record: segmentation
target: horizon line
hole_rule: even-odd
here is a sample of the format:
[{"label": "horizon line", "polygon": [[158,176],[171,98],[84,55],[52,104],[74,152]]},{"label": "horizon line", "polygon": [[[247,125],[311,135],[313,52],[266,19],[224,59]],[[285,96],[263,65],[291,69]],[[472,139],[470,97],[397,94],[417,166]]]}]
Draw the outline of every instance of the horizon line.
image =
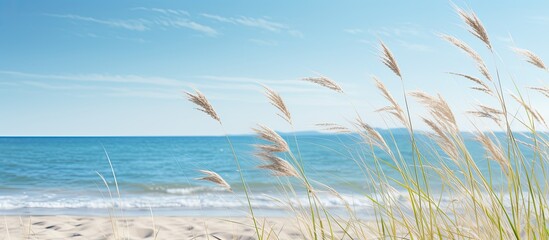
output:
[{"label": "horizon line", "polygon": [[[214,137],[237,136],[254,136],[254,133],[235,133],[237,134],[217,135],[206,135],[208,134],[202,135],[0,135],[0,138],[22,138],[26,137],[45,138],[54,138],[73,137],[77,138],[94,137],[102,137],[106,138],[113,137]],[[308,135],[350,135],[357,134],[357,132],[344,133],[330,132],[326,131],[308,130],[301,131],[295,131],[291,132],[275,131],[281,135],[300,134],[305,136]],[[376,130],[381,131],[389,131],[396,130],[400,133],[407,128],[376,128]],[[480,131],[483,133],[505,133],[505,131],[491,131]],[[433,132],[428,130],[417,130],[414,132],[422,134],[426,132]],[[460,133],[470,134],[474,134],[476,131],[460,131]],[[529,133],[529,131],[514,131],[514,133]],[[549,132],[543,131],[539,133],[549,133]]]}]

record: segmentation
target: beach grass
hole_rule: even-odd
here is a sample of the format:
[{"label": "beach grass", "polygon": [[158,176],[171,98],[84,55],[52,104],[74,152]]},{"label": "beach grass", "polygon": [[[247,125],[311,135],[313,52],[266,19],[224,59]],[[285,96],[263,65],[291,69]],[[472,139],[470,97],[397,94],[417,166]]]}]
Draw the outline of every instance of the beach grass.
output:
[{"label": "beach grass", "polygon": [[[365,182],[375,183],[368,193],[362,194],[374,207],[375,224],[369,224],[359,218],[355,209],[333,188],[309,178],[300,153],[298,139],[294,135],[295,147],[291,149],[285,139],[267,126],[261,125],[254,129],[258,138],[267,143],[255,146],[258,158],[266,163],[257,167],[271,172],[273,178],[279,178],[280,183],[289,183],[288,178],[299,180],[284,188],[287,199],[282,199],[292,211],[305,239],[545,239],[549,238],[549,230],[546,222],[548,211],[548,179],[546,173],[549,143],[546,132],[547,125],[542,115],[528,102],[523,93],[532,90],[549,97],[549,91],[546,87],[538,86],[527,89],[518,89],[512,79],[513,93],[504,90],[498,62],[493,60],[493,68],[489,68],[483,56],[461,39],[447,34],[440,37],[468,55],[477,67],[479,77],[464,73],[449,73],[474,84],[471,89],[494,99],[498,104],[492,106],[480,103],[466,113],[476,119],[492,122],[505,133],[503,137],[494,132],[477,130],[474,134],[477,143],[484,148],[486,156],[475,156],[466,145],[466,139],[452,109],[446,101],[444,96],[406,89],[406,74],[401,71],[397,57],[384,42],[380,41],[380,60],[395,76],[391,81],[400,81],[401,89],[388,89],[382,81],[374,77],[375,84],[388,105],[376,111],[387,119],[394,120],[407,130],[409,137],[407,144],[397,143],[394,137],[383,137],[375,128],[371,127],[356,109],[355,120],[345,124],[327,123],[318,124],[322,129],[341,134],[353,134],[359,136],[367,156],[374,160],[374,164],[367,164],[361,159],[354,160],[363,173]],[[497,54],[490,41],[489,34],[476,14],[456,7],[456,11],[469,32],[482,43],[489,53],[488,59],[496,59]],[[276,109],[276,113],[293,128],[291,112],[281,96],[268,86],[263,86],[267,98]],[[346,213],[343,217],[332,213],[322,204],[320,192],[328,192],[341,198],[345,205]],[[316,76],[303,79],[347,98],[345,91],[336,81],[324,76]],[[428,113],[420,118],[430,129],[429,133],[417,132],[412,117],[413,113],[408,101],[418,101]],[[207,101],[205,96],[198,92],[189,99],[216,121],[221,122],[214,109]],[[533,66],[547,73],[547,69],[541,58],[532,52],[524,49],[514,49],[517,53]],[[270,232],[257,222],[253,213],[254,206],[246,196],[258,239],[277,239],[276,232]],[[306,191],[308,202],[296,204],[290,200],[297,196],[298,190]],[[525,133],[513,131],[510,122],[517,122],[529,132]],[[431,148],[419,148],[426,143],[417,137],[426,135],[430,138]],[[405,200],[394,198],[396,189],[403,190],[407,196]],[[392,169],[399,173],[399,178],[389,177],[385,169]],[[493,177],[502,176],[504,184],[494,184]],[[510,101],[516,102],[520,109],[510,111]],[[479,163],[487,160],[488,171],[481,170]],[[403,102],[396,101],[393,91],[402,95]],[[534,158],[525,157],[524,151],[532,151]],[[439,183],[435,191],[431,185],[435,178]],[[441,201],[443,196],[452,198],[450,203]],[[247,193],[245,177],[241,175],[242,184]],[[377,155],[376,150],[384,151],[384,158]],[[402,149],[397,146],[410,146],[411,149]],[[412,152],[407,155],[401,151]]]}]

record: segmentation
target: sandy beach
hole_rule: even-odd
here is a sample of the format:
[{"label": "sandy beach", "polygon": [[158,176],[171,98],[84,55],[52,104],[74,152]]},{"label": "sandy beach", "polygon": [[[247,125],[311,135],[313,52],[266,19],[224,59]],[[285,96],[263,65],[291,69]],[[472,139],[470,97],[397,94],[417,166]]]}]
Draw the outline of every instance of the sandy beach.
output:
[{"label": "sandy beach", "polygon": [[[160,216],[154,218],[154,224],[151,217],[138,217],[118,218],[113,232],[113,223],[109,217],[69,216],[28,216],[24,217],[4,216],[0,225],[0,239],[256,239],[252,221],[248,218],[187,217],[174,217]],[[301,233],[296,220],[291,218],[276,218],[271,217],[267,219],[259,218],[258,223],[266,225],[265,236],[269,235],[268,230],[273,231],[268,239],[309,239]],[[343,231],[335,234],[345,240]]]},{"label": "sandy beach", "polygon": [[[115,239],[119,238],[130,239],[254,239],[255,231],[250,220],[245,218],[183,217],[155,217],[154,221],[149,217],[141,217],[117,218],[117,223],[113,230],[113,223],[109,217],[67,216],[46,216],[20,217],[10,216],[3,219],[4,223],[0,228],[0,239]],[[285,239],[299,238],[300,234],[299,230],[295,228],[290,219],[278,218],[269,218],[266,223],[277,232],[281,231],[280,238]]]}]

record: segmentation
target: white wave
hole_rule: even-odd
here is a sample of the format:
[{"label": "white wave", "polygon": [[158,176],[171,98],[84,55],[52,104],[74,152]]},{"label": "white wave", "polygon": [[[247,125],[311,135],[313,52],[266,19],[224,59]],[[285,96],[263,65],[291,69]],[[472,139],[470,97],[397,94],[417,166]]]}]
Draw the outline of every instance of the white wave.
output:
[{"label": "white wave", "polygon": [[[132,196],[112,199],[106,199],[97,197],[67,196],[62,197],[58,196],[54,197],[48,196],[4,196],[0,197],[0,210],[8,210],[28,208],[85,208],[94,209],[121,208],[125,209],[168,208],[194,209],[211,208],[238,208],[247,207],[247,203],[245,195],[219,192],[215,194],[211,192],[199,195],[186,195],[194,191],[203,191],[203,189],[173,189],[172,192],[183,195],[167,196]],[[296,206],[302,205],[303,207],[308,201],[306,196],[300,196],[296,198],[287,199],[265,195],[257,195],[250,198],[252,204],[255,208],[276,209],[287,209],[289,204]],[[370,201],[363,197],[359,198],[356,196],[345,196],[346,201],[354,207],[371,207]],[[341,199],[330,196],[325,196],[321,198],[322,203],[325,207],[332,208],[344,207],[344,203]]]},{"label": "white wave", "polygon": [[[89,196],[62,196],[53,194],[0,196],[0,210],[8,210],[34,208],[57,209],[100,209],[117,208],[128,209],[171,208],[183,210],[215,209],[246,209],[247,201],[243,194],[233,193],[209,188],[195,187],[197,188],[167,189],[172,195],[128,195],[113,199]],[[290,198],[263,194],[255,194],[250,199],[253,208],[274,209],[288,209],[290,205],[296,207],[308,207],[308,200],[305,194]],[[363,195],[343,194],[339,197],[324,193],[320,193],[319,198],[323,207],[330,208],[343,208],[347,205],[356,210],[364,210],[371,209],[374,205],[370,199]],[[389,202],[385,203],[389,206],[394,204],[406,207],[410,202],[406,193],[396,191],[391,194]],[[442,196],[439,207],[454,206],[465,199],[453,196]],[[382,203],[384,198],[375,195],[371,197]],[[503,201],[507,208],[508,199],[504,196]],[[205,191],[204,193],[197,194],[195,193]]]},{"label": "white wave", "polygon": [[171,194],[184,195],[200,193],[215,192],[223,192],[228,191],[224,188],[216,187],[205,187],[200,186],[196,187],[178,188],[169,188],[165,190],[165,192]]}]

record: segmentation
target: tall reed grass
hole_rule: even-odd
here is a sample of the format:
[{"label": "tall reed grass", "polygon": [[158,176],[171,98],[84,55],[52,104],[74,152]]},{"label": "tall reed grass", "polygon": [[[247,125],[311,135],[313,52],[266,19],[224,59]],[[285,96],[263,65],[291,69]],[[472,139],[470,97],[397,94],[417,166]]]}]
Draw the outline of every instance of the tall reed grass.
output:
[{"label": "tall reed grass", "polygon": [[[401,84],[401,89],[390,89],[378,78],[374,77],[375,84],[388,104],[377,112],[394,119],[409,132],[409,144],[398,144],[393,136],[383,136],[364,119],[356,109],[356,119],[349,124],[323,123],[318,125],[321,129],[344,134],[355,134],[361,138],[368,157],[374,160],[372,165],[356,158],[356,163],[363,173],[365,181],[372,182],[373,190],[362,196],[374,205],[374,224],[363,221],[349,203],[333,188],[308,177],[299,148],[298,138],[294,135],[295,147],[291,149],[287,141],[269,127],[261,125],[253,129],[266,144],[256,145],[256,156],[265,163],[258,168],[270,171],[284,187],[287,200],[296,196],[300,189],[306,191],[308,202],[304,203],[285,201],[294,214],[306,239],[549,239],[549,229],[546,221],[549,215],[547,164],[549,157],[549,141],[542,129],[547,130],[547,125],[542,115],[528,102],[523,93],[532,89],[549,98],[549,89],[545,86],[534,86],[529,89],[515,89],[510,93],[504,89],[498,63],[495,59],[491,70],[486,63],[485,57],[464,41],[454,36],[444,34],[440,37],[468,55],[477,66],[478,76],[465,73],[449,73],[475,84],[470,88],[494,99],[497,105],[479,104],[465,114],[493,122],[505,133],[505,137],[497,137],[496,133],[477,130],[474,137],[484,149],[490,164],[496,164],[500,167],[482,171],[479,165],[486,157],[474,155],[466,145],[465,137],[452,109],[442,95],[406,90],[406,73],[399,68],[398,58],[384,42],[380,42],[380,58]],[[488,58],[496,59],[496,53],[486,29],[475,13],[456,8],[456,12],[469,32],[481,42],[488,51]],[[436,147],[419,149],[418,144],[424,144],[417,136],[426,134],[416,131],[409,103],[412,99],[418,102],[428,111],[421,119],[431,130],[427,134]],[[267,98],[282,118],[293,128],[291,112],[281,96],[273,89],[263,86]],[[235,152],[234,157],[246,196],[258,239],[277,239],[276,233],[265,236],[263,227],[255,218],[247,184]],[[320,192],[328,192],[342,200],[347,213],[342,217],[332,213],[322,204]],[[220,118],[205,96],[198,91],[194,94],[188,93],[189,99],[202,111],[221,124]],[[341,94],[346,95],[343,89],[335,80],[322,76],[315,76],[302,79]],[[533,66],[548,73],[548,69],[541,58],[529,50],[515,49],[518,54]],[[203,171],[208,177],[201,178],[231,189],[221,176],[212,171]],[[511,122],[519,122],[529,132],[521,133],[511,129]],[[521,115],[509,111],[510,101],[515,101],[520,107]],[[404,190],[407,200],[396,199],[393,193],[396,188]],[[494,184],[493,178],[500,175],[504,176],[504,184]],[[397,170],[398,178],[387,176],[386,169]],[[404,101],[398,102],[391,91],[400,92]],[[444,203],[440,200],[442,195],[454,198],[450,203]],[[412,147],[408,149],[390,148],[392,144]],[[433,178],[439,181],[437,191],[433,191]],[[524,151],[533,151],[533,158],[525,157]],[[378,151],[383,151],[384,157],[379,156]],[[406,156],[400,151],[412,152]],[[519,140],[519,135],[529,141]]]}]

